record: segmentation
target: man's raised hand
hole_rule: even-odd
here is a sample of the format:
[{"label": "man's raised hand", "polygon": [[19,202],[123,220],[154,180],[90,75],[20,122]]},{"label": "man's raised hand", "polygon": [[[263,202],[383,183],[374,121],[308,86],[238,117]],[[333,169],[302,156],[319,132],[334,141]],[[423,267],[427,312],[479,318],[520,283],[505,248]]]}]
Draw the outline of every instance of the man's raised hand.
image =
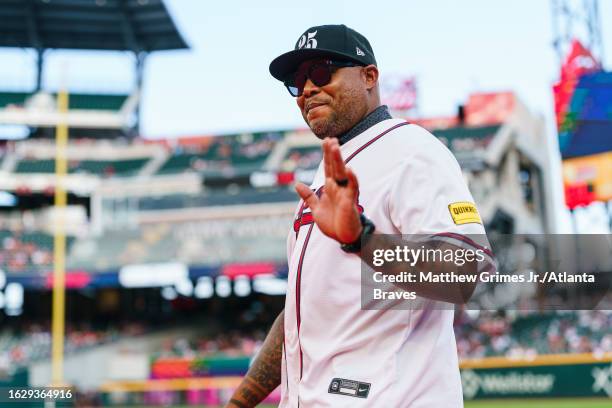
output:
[{"label": "man's raised hand", "polygon": [[323,159],[325,175],[325,182],[323,194],[319,197],[303,183],[296,183],[295,188],[298,194],[311,210],[315,223],[324,234],[341,243],[352,243],[358,239],[362,229],[357,204],[359,189],[357,177],[351,169],[347,168],[341,156],[339,144],[337,138],[326,138],[323,142]]}]

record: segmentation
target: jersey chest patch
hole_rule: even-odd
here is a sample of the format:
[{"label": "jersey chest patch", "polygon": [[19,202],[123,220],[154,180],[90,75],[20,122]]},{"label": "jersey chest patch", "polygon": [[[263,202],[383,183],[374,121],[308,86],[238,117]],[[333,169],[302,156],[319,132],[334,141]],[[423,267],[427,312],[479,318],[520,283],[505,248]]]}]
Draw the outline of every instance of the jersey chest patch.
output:
[{"label": "jersey chest patch", "polygon": [[452,218],[455,224],[458,225],[473,223],[477,223],[482,224],[482,221],[476,207],[473,203],[469,202],[454,202],[456,203],[449,204],[448,207]]}]

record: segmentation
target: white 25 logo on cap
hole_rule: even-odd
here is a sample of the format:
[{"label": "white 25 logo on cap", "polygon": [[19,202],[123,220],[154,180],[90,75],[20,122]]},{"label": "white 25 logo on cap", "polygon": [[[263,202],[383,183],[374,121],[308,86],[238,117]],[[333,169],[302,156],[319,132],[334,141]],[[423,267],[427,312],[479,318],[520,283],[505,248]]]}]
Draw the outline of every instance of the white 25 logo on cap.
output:
[{"label": "white 25 logo on cap", "polygon": [[317,40],[314,38],[317,33],[317,31],[313,32],[310,32],[301,36],[298,42],[298,47],[299,49],[306,48],[317,48]]}]

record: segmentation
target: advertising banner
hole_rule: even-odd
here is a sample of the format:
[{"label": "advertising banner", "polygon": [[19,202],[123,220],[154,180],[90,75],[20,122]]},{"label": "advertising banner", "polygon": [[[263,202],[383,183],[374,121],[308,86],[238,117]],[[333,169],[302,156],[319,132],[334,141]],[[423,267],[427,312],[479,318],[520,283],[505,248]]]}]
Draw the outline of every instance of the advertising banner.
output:
[{"label": "advertising banner", "polygon": [[562,164],[564,185],[565,185],[565,197],[568,208],[573,209],[580,205],[587,205],[594,201],[607,201],[612,199],[612,151],[610,152],[564,160]]},{"label": "advertising banner", "polygon": [[464,399],[497,398],[582,397],[612,397],[612,362],[607,362],[561,365],[524,366],[497,368],[467,368],[462,370],[461,374]]}]

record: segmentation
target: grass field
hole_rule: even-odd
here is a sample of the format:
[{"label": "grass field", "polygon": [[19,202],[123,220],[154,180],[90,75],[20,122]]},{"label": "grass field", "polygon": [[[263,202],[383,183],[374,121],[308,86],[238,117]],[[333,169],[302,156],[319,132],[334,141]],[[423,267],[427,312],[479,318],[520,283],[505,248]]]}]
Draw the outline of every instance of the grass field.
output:
[{"label": "grass field", "polygon": [[[531,399],[529,400],[497,400],[475,401],[469,401],[465,403],[465,408],[605,408],[612,408],[612,399]],[[276,408],[276,405],[260,405],[259,408]],[[158,407],[112,407],[115,408],[160,408]],[[193,406],[175,406],[171,408],[193,408]]]},{"label": "grass field", "polygon": [[[465,408],[604,408],[602,407],[612,408],[612,399],[548,399],[544,400],[533,399],[529,400],[498,400],[476,401],[470,401],[465,403]],[[259,407],[263,408],[270,408],[277,407],[274,405],[268,405]]]},{"label": "grass field", "polygon": [[[529,400],[498,400],[476,401],[470,401],[465,403],[465,408],[604,408],[602,407],[612,408],[612,399],[546,399],[544,400],[533,399]],[[262,405],[261,408],[275,408],[277,405]]]},{"label": "grass field", "polygon": [[610,408],[612,407],[612,399],[545,399],[541,400],[535,399],[529,400],[499,400],[477,401],[465,402],[465,408],[551,408],[599,408],[603,407]]}]

